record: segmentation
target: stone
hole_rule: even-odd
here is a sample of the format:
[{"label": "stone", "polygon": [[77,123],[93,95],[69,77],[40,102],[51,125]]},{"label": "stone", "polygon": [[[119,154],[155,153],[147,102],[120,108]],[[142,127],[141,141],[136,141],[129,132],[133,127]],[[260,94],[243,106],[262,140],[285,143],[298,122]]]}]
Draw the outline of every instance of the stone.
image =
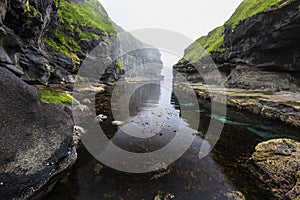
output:
[{"label": "stone", "polygon": [[278,198],[283,199],[288,199],[295,200],[299,198],[300,168],[300,143],[294,140],[290,139],[275,139],[264,142],[257,145],[253,154],[251,158],[251,163],[254,168],[251,168],[254,173],[258,175],[258,176],[275,194]]},{"label": "stone", "polygon": [[5,68],[0,68],[0,88],[1,92],[0,101],[0,121],[1,125],[0,134],[0,174],[1,186],[0,195],[2,200],[11,199],[26,199],[31,197],[43,187],[46,187],[49,180],[62,172],[74,163],[77,155],[72,138],[73,130],[73,122],[70,117],[59,107],[42,103],[37,89],[25,83]]},{"label": "stone", "polygon": [[124,125],[126,123],[123,121],[112,121],[112,125],[119,126]]},{"label": "stone", "polygon": [[94,121],[97,122],[102,122],[107,119],[107,116],[103,115],[104,114],[99,114],[99,115],[95,117]]}]

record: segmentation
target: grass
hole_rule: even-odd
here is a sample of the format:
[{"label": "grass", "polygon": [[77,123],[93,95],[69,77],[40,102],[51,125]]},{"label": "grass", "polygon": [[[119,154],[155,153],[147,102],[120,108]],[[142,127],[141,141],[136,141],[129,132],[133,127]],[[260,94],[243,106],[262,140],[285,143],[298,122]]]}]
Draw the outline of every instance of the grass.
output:
[{"label": "grass", "polygon": [[222,46],[224,39],[223,30],[224,32],[224,27],[222,26],[215,29],[208,34],[208,36],[204,36],[200,38],[195,42],[190,45],[185,51],[185,55],[183,59],[184,60],[190,61],[192,62],[196,62],[201,58],[205,56],[209,53],[215,53],[224,51],[223,47]]},{"label": "grass", "polygon": [[57,33],[56,36],[59,36],[58,42],[57,39],[50,38],[44,39],[45,44],[46,44],[56,50],[68,57],[73,61],[73,65],[78,65],[80,62],[80,60],[77,54],[82,53],[82,52],[79,46],[75,40],[73,38],[63,34]]},{"label": "grass", "polygon": [[92,32],[86,31],[88,30],[97,29],[102,31],[106,36],[113,35],[117,33],[112,23],[106,18],[107,14],[106,12],[98,0],[91,0],[83,4],[79,4],[74,2],[70,2],[66,0],[61,0],[59,6],[58,13],[60,25],[54,32],[54,37],[50,38],[44,38],[44,43],[61,53],[72,59],[74,67],[75,66],[80,64],[80,57],[84,57],[86,52],[83,52],[79,44],[80,41],[99,40],[100,36]]},{"label": "grass", "polygon": [[[226,23],[222,26],[217,28],[210,32],[207,36],[203,36],[197,40],[193,43],[186,49],[184,57],[180,61],[181,64],[185,60],[191,63],[195,63],[200,61],[204,56],[211,53],[216,53],[225,51],[223,44],[224,44],[224,25],[230,25],[234,28],[242,21],[257,14],[271,10],[276,9],[283,5],[287,1],[279,0],[244,0],[238,7],[234,13]],[[203,53],[203,47],[207,51]]]},{"label": "grass", "polygon": [[57,91],[50,91],[50,90],[43,87],[37,87],[37,88],[40,93],[41,97],[41,101],[44,103],[51,104],[60,105],[64,104],[71,105],[73,101],[73,99],[71,95],[63,92]]},{"label": "grass", "polygon": [[124,70],[125,70],[124,64],[119,60],[117,60],[115,64],[116,66],[116,73],[119,74]]},{"label": "grass", "polygon": [[239,6],[231,17],[225,24],[231,25],[234,28],[242,21],[259,13],[274,9],[275,9],[281,6],[282,2],[282,0],[244,0]]},{"label": "grass", "polygon": [[96,28],[105,32],[110,33],[116,33],[115,29],[110,21],[104,17],[101,13],[102,11],[103,13],[103,8],[99,2],[99,1],[95,0],[91,0],[86,3],[82,4],[78,4],[74,2],[69,2],[65,0],[61,0],[61,1],[58,12],[60,22],[65,25],[65,28],[70,31],[73,31],[75,27],[81,26],[86,27]]}]

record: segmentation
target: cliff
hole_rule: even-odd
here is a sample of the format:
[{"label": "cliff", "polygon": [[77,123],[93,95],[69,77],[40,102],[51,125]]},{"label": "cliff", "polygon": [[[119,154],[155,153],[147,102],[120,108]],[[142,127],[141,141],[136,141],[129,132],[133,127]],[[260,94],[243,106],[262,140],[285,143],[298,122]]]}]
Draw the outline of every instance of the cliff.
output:
[{"label": "cliff", "polygon": [[[116,81],[129,69],[148,63],[158,63],[155,73],[149,76],[155,77],[160,75],[161,64],[159,51],[153,48],[144,50],[145,45],[130,35],[122,39],[117,35],[120,30],[111,20],[98,0],[1,0],[0,5],[0,87],[1,91],[0,100],[0,141],[1,145],[0,150],[0,193],[1,199],[32,199],[41,198],[50,190],[60,177],[60,175],[76,161],[77,155],[74,143],[74,137],[76,133],[74,129],[74,119],[69,108],[60,104],[72,104],[71,94],[65,94],[52,88],[43,89],[43,86],[36,86],[39,90],[29,84],[45,85],[58,84],[67,84],[72,86],[82,63],[92,50],[98,46],[101,53],[97,55],[100,65],[94,66],[106,69],[100,80],[105,83],[112,83]],[[140,50],[127,53],[126,48]]]},{"label": "cliff", "polygon": [[[0,3],[0,66],[7,68],[22,79],[28,83],[42,84],[61,83],[74,83],[74,76],[78,71],[80,65],[90,51],[99,45],[104,47],[103,55],[98,55],[104,62],[110,64],[102,78],[103,82],[114,82],[119,78],[120,68],[119,61],[111,59],[119,56],[121,45],[118,39],[112,40],[108,38],[117,37],[118,30],[98,0],[47,0],[43,1],[31,0],[27,1],[23,0],[19,1],[15,0],[5,0]],[[148,54],[132,55],[140,63],[147,59]],[[160,55],[157,50],[152,50],[154,58],[160,61]],[[131,41],[136,39],[132,37]]]},{"label": "cliff", "polygon": [[[195,82],[203,82],[202,78],[195,69],[194,66],[198,66],[200,71],[213,78],[214,74],[205,67],[208,63],[208,52],[216,64],[223,78],[223,82],[227,87],[278,91],[278,90],[299,91],[300,79],[299,51],[300,29],[299,22],[300,18],[299,11],[300,0],[289,1],[287,0],[256,1],[244,0],[229,20],[224,25],[215,29],[206,36],[200,38],[185,50],[185,56],[174,67],[177,71],[185,74],[190,81]],[[202,46],[206,51],[202,51]]]}]

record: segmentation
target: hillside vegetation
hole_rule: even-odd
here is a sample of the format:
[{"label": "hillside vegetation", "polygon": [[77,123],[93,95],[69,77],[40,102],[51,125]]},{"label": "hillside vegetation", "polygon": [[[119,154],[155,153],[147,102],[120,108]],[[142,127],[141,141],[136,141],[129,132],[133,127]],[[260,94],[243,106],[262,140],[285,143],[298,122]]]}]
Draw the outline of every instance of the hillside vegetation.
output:
[{"label": "hillside vegetation", "polygon": [[94,32],[96,31],[90,31],[88,30],[96,29],[102,32],[107,35],[112,35],[117,33],[112,23],[108,18],[106,12],[98,0],[91,0],[83,4],[79,4],[74,2],[70,2],[66,0],[61,0],[60,3],[58,13],[60,25],[55,31],[54,38],[49,38],[45,39],[45,43],[73,60],[74,64],[78,64],[80,60],[77,55],[84,54],[79,44],[81,41],[98,40],[100,36]]},{"label": "hillside vegetation", "polygon": [[[212,31],[206,36],[203,36],[197,40],[192,44],[185,50],[185,57],[179,62],[183,62],[186,60],[192,63],[198,62],[201,58],[209,53],[216,53],[224,51],[223,42],[224,44],[224,29],[225,25],[230,25],[234,28],[242,21],[257,14],[271,10],[276,9],[280,7],[288,1],[286,0],[244,0],[238,7],[234,13],[230,18],[223,26],[218,27]],[[204,52],[202,48],[206,49]]]}]

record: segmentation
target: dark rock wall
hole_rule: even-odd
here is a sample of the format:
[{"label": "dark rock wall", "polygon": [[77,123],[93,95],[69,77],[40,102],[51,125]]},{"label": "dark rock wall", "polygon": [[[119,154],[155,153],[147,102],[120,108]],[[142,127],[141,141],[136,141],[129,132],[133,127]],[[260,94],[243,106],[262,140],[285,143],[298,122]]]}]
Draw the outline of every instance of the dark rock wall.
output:
[{"label": "dark rock wall", "polygon": [[[288,4],[281,8],[256,15],[241,22],[238,26],[233,29],[229,26],[225,27],[224,37],[224,45],[225,51],[222,53],[215,53],[211,55],[213,59],[216,63],[228,87],[251,89],[266,89],[274,91],[279,90],[284,90],[299,91],[300,81],[300,13],[299,11],[300,1],[298,0]],[[202,82],[201,78],[193,69],[192,65],[187,62],[176,65],[175,68],[180,72],[187,73],[188,78],[195,82]],[[199,66],[207,64],[204,57],[200,62],[193,65]]]},{"label": "dark rock wall", "polygon": [[[29,1],[29,4],[33,6],[36,10],[27,11],[28,7],[26,1],[8,0],[6,9],[1,6],[1,10],[5,10],[6,14],[2,25],[0,28],[0,66],[8,69],[20,77],[21,79],[30,83],[34,83],[47,84],[52,76],[56,76],[58,80],[63,81],[67,79],[67,74],[70,74],[73,65],[71,60],[62,54],[53,50],[53,49],[48,48],[43,44],[42,39],[54,25],[57,18],[57,10],[58,8],[52,0],[39,1],[35,0]],[[36,13],[31,13],[29,12],[38,12]]]},{"label": "dark rock wall", "polygon": [[[82,40],[74,28],[74,32],[68,30],[64,30],[66,36],[71,37],[77,42],[81,50],[80,52],[75,52],[79,59],[79,63],[75,63],[71,58],[55,50],[43,42],[44,38],[58,40],[55,34],[56,30],[63,30],[58,13],[59,5],[60,1],[48,0],[41,1],[37,0],[29,0],[28,3],[24,0],[7,0],[0,2],[0,66],[8,69],[17,75],[23,80],[29,83],[41,84],[56,83],[72,83],[81,63],[85,58],[87,54],[97,46],[105,46],[106,54],[98,56],[100,59],[115,58],[121,53],[119,41],[114,39],[107,40],[107,37],[114,36],[104,31],[87,26],[79,27],[81,31],[92,33],[100,37],[97,39]],[[112,59],[111,65],[107,68],[106,72],[102,78],[103,82],[113,82],[120,77],[116,72],[116,66]],[[138,65],[148,59],[148,52],[137,54],[132,54],[133,58],[137,60],[136,63],[131,63],[125,66],[134,65]],[[98,10],[99,14],[109,21],[111,21],[103,7],[99,5]],[[156,49],[150,53],[154,59],[160,62],[160,54]],[[87,0],[71,0],[68,2],[74,2],[81,4],[88,2]],[[132,35],[127,44],[131,45],[131,42],[136,39]],[[142,42],[134,42],[135,45]]]}]

